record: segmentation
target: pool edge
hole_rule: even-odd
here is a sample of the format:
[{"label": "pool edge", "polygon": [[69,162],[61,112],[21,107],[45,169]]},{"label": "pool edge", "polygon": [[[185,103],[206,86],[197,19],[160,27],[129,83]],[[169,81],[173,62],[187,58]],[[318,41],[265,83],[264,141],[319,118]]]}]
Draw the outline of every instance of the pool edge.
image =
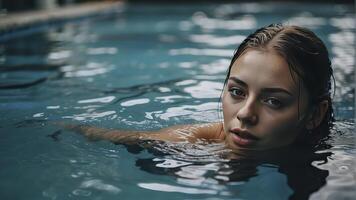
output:
[{"label": "pool edge", "polygon": [[114,2],[84,3],[77,5],[73,5],[69,6],[59,7],[52,9],[37,11],[33,11],[18,13],[9,14],[1,16],[0,27],[0,38],[10,34],[19,30],[29,29],[30,28],[38,25],[49,24],[69,20],[78,19],[87,16],[109,13],[120,11],[124,4],[124,1],[116,1]]}]

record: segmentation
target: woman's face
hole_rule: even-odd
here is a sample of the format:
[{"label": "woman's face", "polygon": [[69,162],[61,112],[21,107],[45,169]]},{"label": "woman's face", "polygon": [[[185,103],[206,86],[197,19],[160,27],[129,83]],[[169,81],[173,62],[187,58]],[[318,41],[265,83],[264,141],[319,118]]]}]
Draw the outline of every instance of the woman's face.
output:
[{"label": "woman's face", "polygon": [[297,76],[293,76],[296,80],[292,79],[291,72],[286,61],[276,53],[272,51],[248,50],[239,57],[232,66],[229,78],[226,87],[224,88],[222,101],[224,121],[224,129],[226,136],[226,142],[232,149],[269,149],[284,146],[292,143],[303,129],[304,125],[303,119],[307,116],[308,98],[305,88],[299,83]]}]

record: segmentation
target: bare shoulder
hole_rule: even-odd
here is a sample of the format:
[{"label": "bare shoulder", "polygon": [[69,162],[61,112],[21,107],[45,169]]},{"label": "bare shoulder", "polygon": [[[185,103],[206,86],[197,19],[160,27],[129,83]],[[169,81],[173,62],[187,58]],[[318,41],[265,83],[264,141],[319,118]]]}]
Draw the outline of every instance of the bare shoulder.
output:
[{"label": "bare shoulder", "polygon": [[192,142],[196,141],[197,139],[214,140],[222,140],[224,139],[224,135],[223,126],[221,122],[216,122],[214,123],[193,124],[185,125],[181,125],[173,126],[163,129],[162,129],[158,132],[165,133],[163,134],[169,137],[170,136],[181,136],[187,139]]},{"label": "bare shoulder", "polygon": [[196,137],[199,138],[210,140],[222,140],[226,137],[225,136],[223,128],[223,124],[221,122],[217,122],[213,123],[209,123],[193,125],[198,129]]}]

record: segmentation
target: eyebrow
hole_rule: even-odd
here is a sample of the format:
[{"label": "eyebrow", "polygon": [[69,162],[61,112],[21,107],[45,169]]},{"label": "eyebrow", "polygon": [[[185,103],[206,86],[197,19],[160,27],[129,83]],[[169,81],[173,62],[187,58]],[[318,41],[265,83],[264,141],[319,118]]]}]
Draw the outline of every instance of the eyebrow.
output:
[{"label": "eyebrow", "polygon": [[230,77],[227,79],[234,81],[234,82],[239,84],[245,87],[249,86],[245,83],[245,82],[241,80],[236,77]]},{"label": "eyebrow", "polygon": [[[294,96],[291,92],[285,89],[281,88],[263,88],[262,91],[268,93],[285,93],[291,96]],[[238,84],[239,84],[244,87],[248,87],[248,84],[247,84],[243,81],[239,79],[236,77],[229,77],[228,81],[229,80],[231,80]]]}]

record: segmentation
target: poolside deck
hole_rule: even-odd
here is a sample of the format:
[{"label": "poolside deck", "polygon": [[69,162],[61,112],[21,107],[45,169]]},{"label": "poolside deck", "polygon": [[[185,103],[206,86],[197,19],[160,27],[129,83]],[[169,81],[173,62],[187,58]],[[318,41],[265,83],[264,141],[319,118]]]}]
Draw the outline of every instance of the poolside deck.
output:
[{"label": "poolside deck", "polygon": [[18,13],[4,14],[0,14],[0,34],[8,33],[18,29],[30,27],[34,25],[66,20],[73,19],[84,16],[103,13],[111,11],[115,11],[121,9],[124,3],[119,1],[113,2],[106,2],[86,3],[55,8],[46,10],[35,11],[31,11]]}]

